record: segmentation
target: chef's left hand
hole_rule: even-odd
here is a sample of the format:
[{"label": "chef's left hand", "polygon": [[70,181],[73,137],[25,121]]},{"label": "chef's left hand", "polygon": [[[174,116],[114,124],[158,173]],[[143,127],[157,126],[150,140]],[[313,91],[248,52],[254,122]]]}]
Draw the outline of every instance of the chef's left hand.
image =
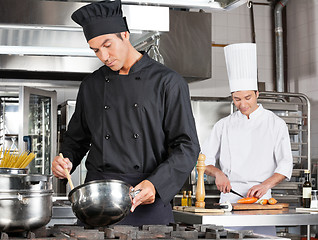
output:
[{"label": "chef's left hand", "polygon": [[150,204],[154,203],[155,199],[156,191],[154,186],[149,180],[145,180],[143,181],[134,187],[135,190],[141,190],[134,198],[132,202],[131,212],[133,212],[137,206],[138,206],[141,204]]},{"label": "chef's left hand", "polygon": [[256,185],[252,187],[251,187],[247,193],[247,197],[253,197],[260,198],[267,193],[267,192],[270,188],[271,187],[266,184],[263,183]]},{"label": "chef's left hand", "polygon": [[267,191],[275,186],[286,178],[284,175],[278,173],[274,173],[273,175],[260,184],[256,185],[249,189],[248,194],[247,192],[247,197],[255,197],[260,198],[267,193]]}]

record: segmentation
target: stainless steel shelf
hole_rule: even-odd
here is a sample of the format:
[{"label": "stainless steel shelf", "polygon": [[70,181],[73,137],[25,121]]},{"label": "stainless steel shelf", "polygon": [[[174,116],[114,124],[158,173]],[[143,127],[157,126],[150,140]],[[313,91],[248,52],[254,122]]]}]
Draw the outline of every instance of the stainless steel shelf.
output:
[{"label": "stainless steel shelf", "polygon": [[300,182],[286,182],[284,181],[280,183],[271,189],[280,189],[291,190],[295,190],[299,189],[299,185],[300,186],[304,183]]},{"label": "stainless steel shelf", "polygon": [[189,224],[213,224],[227,226],[288,226],[311,225],[318,225],[318,214],[310,213],[300,213],[295,211],[295,209],[285,209],[283,210],[262,210],[236,211],[221,213],[192,213],[176,211],[173,211],[174,217],[176,222],[181,222]]}]

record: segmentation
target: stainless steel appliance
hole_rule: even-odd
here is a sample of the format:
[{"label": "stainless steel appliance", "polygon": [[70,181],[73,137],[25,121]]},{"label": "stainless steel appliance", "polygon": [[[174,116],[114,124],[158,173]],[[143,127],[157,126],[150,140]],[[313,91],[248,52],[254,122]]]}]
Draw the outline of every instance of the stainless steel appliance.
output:
[{"label": "stainless steel appliance", "polygon": [[36,158],[29,164],[30,173],[51,174],[51,161],[56,154],[56,91],[48,91],[22,86],[9,93],[7,92],[0,93],[0,146],[4,149],[10,149],[10,151],[14,151],[18,149],[20,152],[28,150],[32,151],[36,154]]},{"label": "stainless steel appliance", "polygon": [[29,144],[28,149],[36,154],[36,158],[30,163],[29,167],[31,173],[38,173],[47,175],[51,174],[51,163],[56,154],[56,126],[57,112],[56,95],[56,91],[46,91],[44,90],[26,87],[20,87],[19,92],[19,111],[20,115],[19,130],[19,149],[24,149],[25,139]]}]

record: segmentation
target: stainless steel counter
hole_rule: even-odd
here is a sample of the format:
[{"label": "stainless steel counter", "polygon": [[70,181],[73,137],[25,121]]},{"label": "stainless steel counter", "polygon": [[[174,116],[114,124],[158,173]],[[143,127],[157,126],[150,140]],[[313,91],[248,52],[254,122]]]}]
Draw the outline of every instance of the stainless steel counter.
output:
[{"label": "stainless steel counter", "polygon": [[293,209],[285,209],[283,210],[256,210],[236,211],[221,213],[192,213],[177,211],[173,211],[175,220],[177,222],[181,222],[189,224],[213,224],[227,226],[288,226],[311,225],[318,225],[318,213],[316,212],[303,213],[297,212]]}]

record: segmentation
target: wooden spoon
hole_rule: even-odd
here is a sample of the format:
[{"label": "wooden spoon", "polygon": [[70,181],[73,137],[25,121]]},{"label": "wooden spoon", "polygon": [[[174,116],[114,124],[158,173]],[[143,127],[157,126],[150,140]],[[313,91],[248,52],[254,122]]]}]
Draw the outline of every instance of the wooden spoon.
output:
[{"label": "wooden spoon", "polygon": [[[69,184],[71,188],[71,190],[74,189],[74,186],[72,182],[71,177],[67,168],[64,168],[64,170],[66,174],[68,181]],[[59,155],[63,160],[64,158],[62,153],[61,153]]]}]

